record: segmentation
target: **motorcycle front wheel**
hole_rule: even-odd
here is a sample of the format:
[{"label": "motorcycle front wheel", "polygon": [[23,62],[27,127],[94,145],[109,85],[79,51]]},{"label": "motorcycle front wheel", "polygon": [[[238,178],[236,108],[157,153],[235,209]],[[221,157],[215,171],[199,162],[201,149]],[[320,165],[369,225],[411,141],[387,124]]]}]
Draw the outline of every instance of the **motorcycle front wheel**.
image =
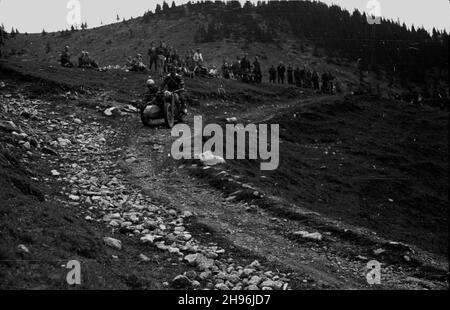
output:
[{"label": "motorcycle front wheel", "polygon": [[165,101],[164,106],[164,112],[163,110],[165,123],[169,128],[172,128],[174,125],[175,120],[174,119],[174,99],[173,97],[171,101]]}]

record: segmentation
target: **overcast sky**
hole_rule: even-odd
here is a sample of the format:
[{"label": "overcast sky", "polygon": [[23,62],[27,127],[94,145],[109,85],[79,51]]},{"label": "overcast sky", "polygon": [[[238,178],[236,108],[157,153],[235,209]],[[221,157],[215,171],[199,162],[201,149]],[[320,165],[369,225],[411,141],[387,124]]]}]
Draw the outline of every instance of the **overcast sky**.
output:
[{"label": "overcast sky", "polygon": [[[162,3],[162,0],[0,0],[0,23],[3,23],[8,31],[13,27],[17,28],[22,32],[41,32],[43,28],[47,31],[55,31],[70,28],[68,20],[76,20],[76,6],[72,5],[77,2],[80,4],[80,11],[81,21],[87,22],[89,27],[99,26],[103,21],[103,24],[114,22],[117,14],[122,18],[127,18],[141,16],[147,9],[154,10],[157,3]],[[321,0],[328,4],[334,3],[352,11],[356,8],[361,11],[374,12],[373,5],[370,10],[366,7],[370,1],[378,2],[380,10],[382,16],[395,20],[399,19],[408,25],[423,26],[429,31],[433,28],[450,30],[450,0],[434,0],[430,1],[420,0]],[[188,0],[175,0],[177,4],[184,3]],[[170,5],[172,0],[167,1]]]}]

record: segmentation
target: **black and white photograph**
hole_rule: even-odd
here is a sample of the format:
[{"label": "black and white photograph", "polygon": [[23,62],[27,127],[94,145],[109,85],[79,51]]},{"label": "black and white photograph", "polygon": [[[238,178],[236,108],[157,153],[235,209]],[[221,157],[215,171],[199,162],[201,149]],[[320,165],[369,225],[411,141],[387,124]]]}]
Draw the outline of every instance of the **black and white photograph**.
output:
[{"label": "black and white photograph", "polygon": [[421,1],[391,0],[208,1],[134,0],[0,0],[0,291],[62,291],[77,294],[88,291],[139,291],[147,298],[160,298],[166,305],[206,308],[221,306],[279,306],[285,297],[297,300],[310,291],[449,291],[449,60],[450,2],[446,0]]}]

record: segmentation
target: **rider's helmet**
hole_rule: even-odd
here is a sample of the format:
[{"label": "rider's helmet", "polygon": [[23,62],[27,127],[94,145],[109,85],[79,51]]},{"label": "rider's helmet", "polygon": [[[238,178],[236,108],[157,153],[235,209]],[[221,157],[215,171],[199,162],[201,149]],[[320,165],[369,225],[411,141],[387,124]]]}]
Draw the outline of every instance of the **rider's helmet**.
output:
[{"label": "rider's helmet", "polygon": [[164,90],[164,98],[167,100],[171,100],[172,98],[172,94],[171,92],[166,90],[165,92]]},{"label": "rider's helmet", "polygon": [[150,78],[146,81],[146,83],[147,87],[150,93],[154,94],[156,93],[158,89],[156,85],[154,80]]}]

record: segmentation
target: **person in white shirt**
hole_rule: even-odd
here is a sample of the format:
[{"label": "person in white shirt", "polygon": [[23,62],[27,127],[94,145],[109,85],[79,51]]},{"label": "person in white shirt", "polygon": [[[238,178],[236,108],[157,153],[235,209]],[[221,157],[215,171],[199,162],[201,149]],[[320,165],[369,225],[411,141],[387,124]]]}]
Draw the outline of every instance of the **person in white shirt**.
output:
[{"label": "person in white shirt", "polygon": [[196,54],[195,52],[193,58],[196,63],[199,64],[203,63],[203,57],[201,51],[200,53],[200,49],[197,49]]}]

